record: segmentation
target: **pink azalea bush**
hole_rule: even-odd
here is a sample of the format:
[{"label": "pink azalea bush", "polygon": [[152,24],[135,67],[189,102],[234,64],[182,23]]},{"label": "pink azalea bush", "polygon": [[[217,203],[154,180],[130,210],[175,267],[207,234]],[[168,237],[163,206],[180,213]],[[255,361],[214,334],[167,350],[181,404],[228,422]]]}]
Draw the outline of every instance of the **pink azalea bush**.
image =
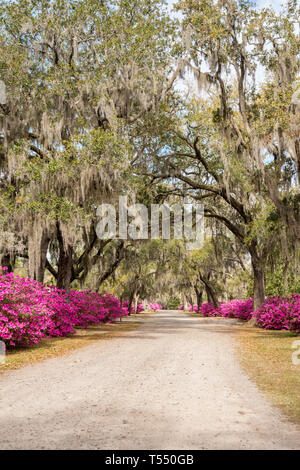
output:
[{"label": "pink azalea bush", "polygon": [[[216,308],[212,302],[202,304],[199,311],[204,317],[215,317],[234,318],[245,321],[249,321],[253,317],[257,319],[257,325],[265,329],[284,330],[290,330],[300,332],[300,294],[294,294],[289,297],[275,297],[267,298],[262,306],[253,313],[253,299],[241,300],[234,300],[226,302],[220,304],[219,308]],[[196,306],[189,306],[189,311],[198,311]]]},{"label": "pink azalea bush", "polygon": [[[129,301],[127,300],[122,303],[122,312],[123,310],[126,314],[130,313],[128,312],[129,306]],[[139,313],[143,311],[144,310],[144,306],[143,303],[140,302],[137,304],[136,313]],[[130,312],[131,314],[134,313],[134,305],[131,306],[131,310]]]},{"label": "pink azalea bush", "polygon": [[201,312],[203,316],[208,317],[214,317],[221,316],[220,313],[220,309],[216,308],[213,303],[214,302],[210,302],[208,303],[203,303],[200,308],[199,311],[200,314]]},{"label": "pink azalea bush", "polygon": [[196,305],[189,305],[188,308],[189,311],[193,311],[197,312],[198,308],[198,306]]},{"label": "pink azalea bush", "polygon": [[253,308],[253,299],[251,298],[246,300],[235,300],[229,301],[220,305],[220,313],[222,317],[229,318],[235,318],[246,321],[250,320],[252,316]]},{"label": "pink azalea bush", "polygon": [[149,306],[151,310],[155,311],[162,310],[162,305],[161,305],[158,303],[150,303]]},{"label": "pink azalea bush", "polygon": [[261,327],[267,329],[280,330],[282,329],[300,332],[300,294],[294,294],[289,297],[275,297],[267,298],[262,306],[253,313],[253,317],[257,318],[257,324]]},{"label": "pink azalea bush", "polygon": [[[129,301],[127,300],[125,301],[123,301],[122,306],[122,310],[123,312],[127,312],[127,314],[129,313],[128,308],[129,310]],[[132,304],[131,308],[130,313],[134,313],[134,307]]]},{"label": "pink azalea bush", "polygon": [[74,327],[86,327],[112,321],[129,313],[126,309],[121,308],[120,301],[111,295],[107,294],[103,295],[90,291],[81,291],[71,290],[69,294],[53,286],[47,286],[30,279],[25,279],[11,273],[7,274],[4,267],[0,272],[0,340],[4,341],[8,346],[25,345],[30,345],[38,343],[45,336],[61,337],[76,333]]},{"label": "pink azalea bush", "polygon": [[234,300],[223,303],[220,303],[219,308],[216,308],[212,302],[202,304],[199,311],[203,316],[208,317],[216,317],[235,318],[247,321],[251,318],[253,309],[253,299],[249,299],[247,300]]},{"label": "pink azalea bush", "polygon": [[145,310],[144,304],[141,302],[140,301],[137,305],[137,307],[136,312],[139,313]]},{"label": "pink azalea bush", "polygon": [[[203,316],[208,317],[213,316],[211,317],[220,316],[220,312],[219,309],[216,309],[213,303],[209,302],[210,303],[203,303],[198,310],[198,305],[188,305],[188,310],[192,312],[201,313]],[[183,306],[179,306],[178,308],[179,310],[183,310]]]}]

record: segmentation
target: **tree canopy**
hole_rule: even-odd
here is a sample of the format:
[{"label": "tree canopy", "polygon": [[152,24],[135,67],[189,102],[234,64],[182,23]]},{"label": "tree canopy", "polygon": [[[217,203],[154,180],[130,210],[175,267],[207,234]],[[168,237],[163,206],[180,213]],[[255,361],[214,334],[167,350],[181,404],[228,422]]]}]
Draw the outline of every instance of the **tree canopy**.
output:
[{"label": "tree canopy", "polygon": [[[288,0],[279,13],[270,8],[259,8],[247,0],[181,0],[174,5],[179,15],[170,14],[164,0],[84,0],[30,0],[2,1],[0,5],[0,180],[1,205],[0,226],[0,264],[11,270],[25,269],[34,280],[54,282],[68,291],[71,286],[113,291],[131,304],[139,300],[157,298],[166,304],[169,298],[200,304],[204,297],[218,306],[220,299],[253,296],[255,308],[262,304],[267,293],[286,294],[299,291],[300,176],[299,95],[299,8],[296,1]],[[201,249],[189,253],[183,240],[144,240],[98,239],[96,231],[98,206],[103,203],[118,204],[118,197],[122,195],[149,208],[154,204],[180,204],[187,200],[204,204],[206,224],[205,243]]]}]

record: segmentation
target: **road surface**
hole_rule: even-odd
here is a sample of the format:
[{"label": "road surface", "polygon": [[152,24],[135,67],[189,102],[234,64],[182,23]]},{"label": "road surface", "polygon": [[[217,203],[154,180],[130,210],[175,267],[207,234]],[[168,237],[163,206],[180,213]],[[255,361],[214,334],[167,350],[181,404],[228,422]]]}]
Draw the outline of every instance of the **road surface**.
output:
[{"label": "road surface", "polygon": [[255,386],[240,368],[235,352],[232,332],[235,327],[230,321],[209,319],[192,318],[180,312],[164,311],[143,320],[139,328],[107,341],[100,341],[66,356],[52,359],[0,376],[0,449],[158,449],[300,449],[300,435],[295,426],[283,421],[279,411],[271,407]]}]

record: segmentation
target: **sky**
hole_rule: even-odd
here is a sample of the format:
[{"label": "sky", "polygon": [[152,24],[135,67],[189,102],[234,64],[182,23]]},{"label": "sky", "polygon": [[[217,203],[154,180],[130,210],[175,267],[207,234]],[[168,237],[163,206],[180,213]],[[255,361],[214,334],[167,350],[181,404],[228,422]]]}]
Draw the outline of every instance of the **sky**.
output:
[{"label": "sky", "polygon": [[256,2],[257,6],[261,7],[265,7],[272,6],[275,11],[280,9],[280,5],[284,3],[282,0],[259,0]]}]

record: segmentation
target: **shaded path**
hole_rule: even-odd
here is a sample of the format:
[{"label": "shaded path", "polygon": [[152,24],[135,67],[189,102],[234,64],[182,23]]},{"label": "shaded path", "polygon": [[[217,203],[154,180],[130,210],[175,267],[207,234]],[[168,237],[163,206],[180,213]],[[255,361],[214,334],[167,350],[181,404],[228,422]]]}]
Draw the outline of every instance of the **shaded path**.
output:
[{"label": "shaded path", "polygon": [[279,412],[271,407],[239,367],[233,347],[231,334],[234,327],[229,321],[192,318],[178,312],[164,311],[144,320],[140,328],[108,341],[101,341],[64,357],[56,358],[12,372],[6,373],[0,377],[0,449],[33,449],[37,448],[70,449],[264,449],[300,448],[300,435],[294,426],[283,422]]}]

